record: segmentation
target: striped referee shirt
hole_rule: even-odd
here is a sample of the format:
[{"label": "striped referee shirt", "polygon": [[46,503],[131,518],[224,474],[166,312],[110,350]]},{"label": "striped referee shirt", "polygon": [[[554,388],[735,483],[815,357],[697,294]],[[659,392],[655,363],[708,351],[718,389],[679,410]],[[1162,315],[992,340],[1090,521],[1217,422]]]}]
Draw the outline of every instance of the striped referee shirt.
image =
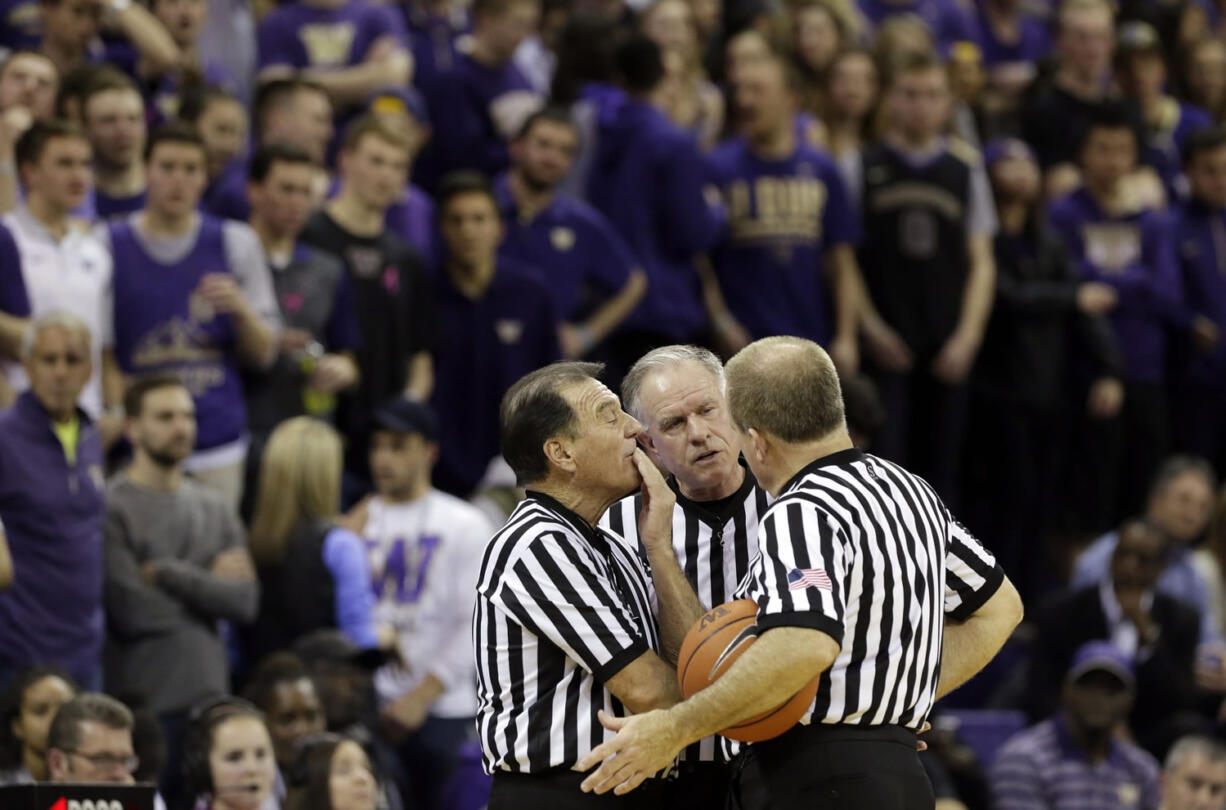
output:
[{"label": "striped referee shirt", "polygon": [[819,629],[840,643],[840,653],[822,677],[814,704],[802,722],[875,725],[892,724],[918,729],[933,706],[939,676],[944,618],[965,619],[986,602],[1003,582],[1003,573],[990,553],[952,515],[927,482],[896,465],[853,448],[814,460],[790,480],[759,525],[760,554],[743,594],[759,603],[758,627],[798,626]]},{"label": "striped referee shirt", "polygon": [[[745,478],[739,490],[731,497],[715,504],[693,501],[681,494],[674,477],[667,481],[676,494],[672,525],[673,547],[682,570],[705,609],[731,600],[740,583],[748,574],[757,555],[757,535],[759,519],[769,507],[770,495],[760,488],[751,472],[745,468]],[[601,520],[600,525],[621,539],[632,549],[641,550],[637,519],[642,506],[642,495],[637,493],[614,504]],[[682,752],[681,761],[727,761],[735,752],[737,744],[712,736],[691,745]]]},{"label": "striped referee shirt", "polygon": [[596,717],[600,708],[619,716],[628,712],[603,684],[647,650],[659,651],[658,632],[651,608],[655,598],[645,560],[600,529],[594,529],[551,497],[530,491],[486,548],[480,571],[473,628],[478,680],[478,727],[486,772],[538,773],[568,767],[614,734],[605,730]]}]

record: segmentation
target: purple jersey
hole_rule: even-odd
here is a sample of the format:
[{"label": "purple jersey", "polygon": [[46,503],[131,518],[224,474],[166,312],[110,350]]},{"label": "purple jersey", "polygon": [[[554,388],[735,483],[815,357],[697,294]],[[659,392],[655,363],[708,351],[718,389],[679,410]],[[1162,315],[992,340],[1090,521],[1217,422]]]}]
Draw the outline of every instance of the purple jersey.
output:
[{"label": "purple jersey", "polygon": [[1107,215],[1085,188],[1052,202],[1050,210],[1052,224],[1060,235],[1083,279],[1103,282],[1113,287],[1119,295],[1119,304],[1109,315],[1123,356],[1126,381],[1146,383],[1161,382],[1164,376],[1166,333],[1168,326],[1181,326],[1185,320],[1171,219],[1164,213],[1149,211],[1117,216]]},{"label": "purple jersey", "polygon": [[1148,126],[1145,131],[1144,162],[1154,168],[1162,180],[1170,200],[1187,197],[1186,181],[1183,177],[1182,170],[1181,150],[1189,135],[1199,129],[1212,126],[1212,117],[1202,109],[1179,102],[1173,98],[1166,98],[1161,119],[1158,124]]},{"label": "purple jersey", "polygon": [[30,306],[23,275],[20,254],[11,232],[7,226],[0,222],[0,312],[17,317],[30,317]]},{"label": "purple jersey", "polygon": [[507,178],[503,176],[495,184],[496,194],[506,228],[506,235],[500,249],[502,254],[516,261],[540,270],[548,283],[557,315],[568,322],[577,318],[586,293],[595,293],[602,298],[615,294],[625,285],[636,263],[624,241],[601,214],[585,203],[560,192],[530,221],[523,220],[516,209]]},{"label": "purple jersey", "polygon": [[143,190],[137,194],[123,197],[113,197],[95,189],[94,202],[96,218],[103,221],[128,215],[144,208],[147,192]]},{"label": "purple jersey", "polygon": [[979,35],[975,40],[980,47],[984,63],[990,69],[1023,63],[1033,66],[1047,56],[1050,46],[1050,38],[1043,22],[1033,17],[1023,14],[1018,23],[1018,39],[1013,42],[1007,42],[999,38],[989,23],[986,16],[981,11],[975,24]]},{"label": "purple jersey", "polygon": [[826,344],[831,336],[830,299],[822,265],[822,253],[833,246],[854,244],[858,238],[858,221],[848,202],[846,187],[836,166],[828,156],[800,142],[792,155],[785,160],[765,160],[754,155],[744,140],[738,138],[722,145],[710,156],[714,178],[723,193],[728,217],[727,229],[713,257],[719,284],[732,313],[755,339],[773,335],[795,335]]},{"label": "purple jersey", "polygon": [[247,426],[244,399],[237,361],[235,325],[231,316],[217,313],[196,291],[205,273],[232,273],[227,260],[222,220],[202,215],[196,243],[181,260],[168,265],[151,258],[134,231],[130,220],[110,223],[109,232],[114,261],[115,355],[122,370],[130,376],[164,371],[179,375],[193,395],[197,413],[197,450],[211,449],[239,439]]},{"label": "purple jersey", "polygon": [[271,66],[287,66],[295,68],[344,68],[361,63],[373,43],[381,37],[392,36],[403,44],[406,38],[403,19],[392,7],[358,0],[350,0],[336,8],[322,8],[291,2],[278,6],[263,19],[258,30],[259,64],[261,69]]}]

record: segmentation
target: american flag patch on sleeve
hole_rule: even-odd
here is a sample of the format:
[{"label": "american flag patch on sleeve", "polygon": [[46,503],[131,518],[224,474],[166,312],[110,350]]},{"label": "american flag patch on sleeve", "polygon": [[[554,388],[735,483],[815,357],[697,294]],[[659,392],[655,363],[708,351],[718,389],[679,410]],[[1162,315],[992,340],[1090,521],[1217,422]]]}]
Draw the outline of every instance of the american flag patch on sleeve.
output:
[{"label": "american flag patch on sleeve", "polygon": [[787,577],[790,591],[800,590],[810,587],[815,587],[822,590],[832,591],[832,582],[824,570],[819,568],[802,569],[794,568],[789,573]]}]

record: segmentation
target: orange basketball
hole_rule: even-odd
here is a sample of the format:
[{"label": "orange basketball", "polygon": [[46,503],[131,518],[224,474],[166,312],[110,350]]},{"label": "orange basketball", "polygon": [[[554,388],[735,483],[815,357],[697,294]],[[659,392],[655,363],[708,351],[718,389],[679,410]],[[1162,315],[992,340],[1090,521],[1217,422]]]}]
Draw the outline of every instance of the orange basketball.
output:
[{"label": "orange basketball", "polygon": [[[741,599],[716,606],[698,620],[688,632],[681,646],[678,661],[678,677],[683,696],[687,698],[711,684],[752,644],[756,637],[757,606],[752,600]],[[748,719],[742,723],[724,730],[720,734],[730,739],[745,742],[758,742],[778,736],[794,726],[805,713],[815,697],[820,679],[819,675],[789,700],[772,710]]]}]

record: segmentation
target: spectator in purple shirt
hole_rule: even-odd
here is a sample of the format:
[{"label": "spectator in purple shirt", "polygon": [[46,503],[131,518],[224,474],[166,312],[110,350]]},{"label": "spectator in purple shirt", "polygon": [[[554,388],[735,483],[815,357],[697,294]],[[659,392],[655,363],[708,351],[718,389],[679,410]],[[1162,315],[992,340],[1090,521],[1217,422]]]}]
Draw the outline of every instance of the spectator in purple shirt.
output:
[{"label": "spectator in purple shirt", "polygon": [[608,218],[643,264],[648,278],[648,293],[610,344],[610,378],[616,380],[649,348],[669,343],[702,343],[707,336],[707,318],[694,256],[715,246],[723,225],[723,211],[709,204],[706,185],[710,176],[693,137],[677,128],[663,113],[668,92],[661,50],[652,40],[634,35],[619,47],[616,60],[619,78],[625,93],[608,94],[598,103],[597,149],[588,174],[587,200]]},{"label": "spectator in purple shirt", "polygon": [[495,196],[488,182],[474,172],[461,172],[445,177],[438,196],[440,227],[446,251],[443,268],[437,278],[439,344],[435,364],[437,370],[432,405],[439,418],[439,457],[434,476],[439,489],[464,498],[471,494],[485,478],[491,461],[499,455],[498,408],[504,393],[524,374],[559,359],[558,324],[547,283],[538,271],[498,256],[497,250],[503,231]]},{"label": "spectator in purple shirt", "polygon": [[530,116],[511,148],[513,165],[510,171],[496,182],[495,188],[507,233],[500,248],[501,254],[542,271],[547,279],[561,323],[559,337],[564,358],[572,359],[584,356],[621,324],[639,302],[646,289],[646,276],[619,235],[598,211],[557,188],[573,164],[578,148],[578,133],[568,112],[553,107]]},{"label": "spectator in purple shirt", "polygon": [[0,418],[0,682],[33,663],[52,663],[66,668],[81,685],[100,686],[103,627],[103,520],[105,515],[102,444],[92,421],[76,403],[91,374],[89,327],[74,316],[54,311],[35,320],[27,333],[22,355],[31,386]]},{"label": "spectator in purple shirt", "polygon": [[241,101],[230,92],[218,87],[193,85],[184,92],[179,101],[179,118],[195,126],[206,146],[208,183],[202,199],[202,209],[212,211],[218,195],[239,176],[244,175],[248,166],[245,157],[248,142],[248,119],[247,112]]},{"label": "spectator in purple shirt", "polygon": [[893,16],[909,13],[915,15],[925,23],[932,33],[941,52],[945,54],[956,41],[975,41],[976,37],[972,19],[957,0],[861,0],[857,0],[859,8],[872,24],[876,25]]},{"label": "spectator in purple shirt", "polygon": [[1124,406],[1115,419],[1089,421],[1082,432],[1089,474],[1079,478],[1086,491],[1078,495],[1090,531],[1103,531],[1145,498],[1151,476],[1170,448],[1166,380],[1166,351],[1169,330],[1190,326],[1183,304],[1171,222],[1165,214],[1141,209],[1129,194],[1126,180],[1136,167],[1139,142],[1127,109],[1117,102],[1097,108],[1081,143],[1080,164],[1085,187],[1050,204],[1050,220],[1064,242],[1082,280],[1105,282],[1116,291],[1118,302],[1107,311],[1123,357]]},{"label": "spectator in purple shirt", "polygon": [[359,0],[293,0],[278,6],[261,21],[258,33],[261,80],[293,76],[315,83],[324,88],[339,114],[364,102],[376,90],[408,84],[412,74],[412,60],[406,45],[403,19],[391,6]]},{"label": "spectator in purple shirt", "polygon": [[410,0],[399,5],[405,15],[408,31],[408,39],[414,62],[413,81],[416,86],[423,87],[430,83],[438,74],[451,70],[458,56],[456,40],[470,29],[470,17],[467,3],[454,0]]},{"label": "spectator in purple shirt", "polygon": [[1105,641],[1090,641],[1079,648],[1064,679],[1061,710],[1054,716],[1012,738],[1001,750],[989,774],[995,810],[1157,810],[1162,799],[1158,765],[1152,756],[1118,734],[1118,728],[1128,715],[1136,695],[1132,662]]},{"label": "spectator in purple shirt", "polygon": [[711,257],[725,308],[712,319],[729,352],[738,351],[754,339],[781,334],[807,338],[828,347],[841,372],[853,374],[859,365],[856,330],[861,286],[853,245],[859,239],[858,216],[848,203],[844,182],[831,157],[801,141],[796,130],[796,84],[782,60],[772,58],[741,68],[733,85],[734,109],[742,137],[727,141],[710,156],[715,181],[720,185],[728,210],[728,228]]},{"label": "spectator in purple shirt", "polygon": [[505,170],[509,163],[508,143],[531,113],[543,105],[543,100],[513,60],[516,48],[537,29],[540,13],[540,0],[475,0],[472,6],[473,29],[467,49],[458,54],[453,66],[422,87],[435,129],[448,137],[435,139],[422,158],[415,180],[427,189],[433,189],[444,174],[458,169],[476,169],[491,177]]},{"label": "spectator in purple shirt", "polygon": [[1118,42],[1115,59],[1116,76],[1122,90],[1139,107],[1144,126],[1143,162],[1153,167],[1162,181],[1168,201],[1186,197],[1186,183],[1181,174],[1180,151],[1191,133],[1212,123],[1211,115],[1196,107],[1183,103],[1167,93],[1167,71],[1162,43],[1156,30],[1146,22],[1135,21],[1124,24],[1117,33]]},{"label": "spectator in purple shirt", "polygon": [[81,97],[82,123],[93,150],[95,162],[95,209],[98,218],[103,221],[139,210],[145,205],[147,190],[143,154],[147,136],[144,101],[134,81],[124,73],[111,69],[103,69],[88,86]]},{"label": "spectator in purple shirt", "polygon": [[1175,214],[1178,256],[1185,299],[1192,313],[1190,340],[1178,357],[1174,411],[1175,440],[1180,449],[1207,455],[1221,471],[1226,472],[1226,341],[1222,340],[1226,327],[1226,130],[1215,128],[1192,134],[1184,149],[1184,163],[1191,190],[1191,198],[1178,207]]}]

